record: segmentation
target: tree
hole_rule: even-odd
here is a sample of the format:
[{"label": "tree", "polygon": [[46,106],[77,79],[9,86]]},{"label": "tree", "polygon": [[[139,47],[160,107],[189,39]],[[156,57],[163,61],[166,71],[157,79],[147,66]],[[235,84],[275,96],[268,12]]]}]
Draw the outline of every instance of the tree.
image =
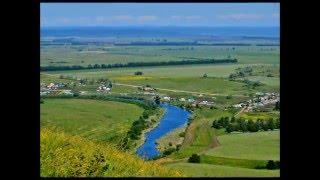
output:
[{"label": "tree", "polygon": [[207,73],[203,74],[203,78],[207,78],[209,76],[206,74]]},{"label": "tree", "polygon": [[268,126],[268,129],[274,130],[275,129],[275,125],[272,118],[270,118],[270,120],[269,118],[267,122]]},{"label": "tree", "polygon": [[280,118],[277,118],[275,123],[275,127],[276,129],[280,129]]},{"label": "tree", "polygon": [[255,123],[254,124],[253,120],[249,119],[251,120],[248,120],[247,128],[249,132],[257,132],[258,130]]},{"label": "tree", "polygon": [[216,129],[220,129],[221,127],[221,126],[218,120],[214,120],[212,124],[212,127]]},{"label": "tree", "polygon": [[231,133],[234,129],[232,125],[233,124],[229,124],[226,128],[226,132],[229,133]]},{"label": "tree", "polygon": [[155,103],[159,105],[160,103],[160,98],[161,97],[157,96],[155,98]]},{"label": "tree", "polygon": [[274,161],[273,160],[269,160],[267,163],[266,168],[272,170],[272,169],[276,169],[276,165]]},{"label": "tree", "polygon": [[248,131],[247,126],[247,122],[244,120],[243,119],[239,119],[239,127],[240,129],[239,130],[243,132],[247,132]]},{"label": "tree", "polygon": [[279,111],[280,109],[280,101],[277,101],[275,105],[274,111],[275,110]]},{"label": "tree", "polygon": [[188,162],[193,163],[200,163],[200,156],[197,154],[193,154],[191,155],[193,156],[189,157]]}]

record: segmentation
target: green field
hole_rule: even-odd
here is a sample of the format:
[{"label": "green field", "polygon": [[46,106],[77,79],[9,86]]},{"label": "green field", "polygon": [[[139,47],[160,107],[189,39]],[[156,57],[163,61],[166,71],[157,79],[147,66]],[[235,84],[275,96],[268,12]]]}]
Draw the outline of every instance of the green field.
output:
[{"label": "green field", "polygon": [[185,174],[186,176],[195,177],[279,177],[280,173],[279,170],[260,170],[243,168],[235,167],[223,166],[217,165],[203,164],[181,163],[171,163],[166,165],[166,166],[176,170],[178,170]]},{"label": "green field", "polygon": [[126,135],[133,121],[137,120],[144,110],[136,105],[110,101],[103,101],[79,99],[45,99],[43,104],[41,104],[41,127],[55,127],[73,135],[79,135],[91,139],[101,141],[105,141],[117,143],[122,138]]},{"label": "green field", "polygon": [[[264,47],[254,46],[187,46],[182,48],[173,46],[128,46],[118,46],[98,45],[80,46],[74,45],[69,47],[61,46],[42,46],[41,51],[41,66],[54,65],[80,65],[85,66],[89,64],[108,64],[134,62],[157,61],[174,61],[195,58],[226,58],[228,55],[239,58],[239,63],[248,64],[254,63],[273,64],[279,64],[279,47],[270,47],[266,46]],[[233,51],[232,48],[236,48]],[[193,50],[190,49],[193,47]]]},{"label": "green field", "polygon": [[219,136],[218,139],[221,145],[221,146],[212,149],[206,152],[207,156],[208,155],[219,157],[224,157],[241,159],[264,160],[279,160],[280,156],[280,131],[268,131],[266,132],[248,133],[244,133],[225,135]]}]

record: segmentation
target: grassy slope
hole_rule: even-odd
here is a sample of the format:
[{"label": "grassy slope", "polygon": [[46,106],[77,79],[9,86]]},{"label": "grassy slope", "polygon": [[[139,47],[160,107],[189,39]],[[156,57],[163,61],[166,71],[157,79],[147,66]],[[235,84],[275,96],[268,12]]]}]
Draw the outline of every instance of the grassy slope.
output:
[{"label": "grassy slope", "polygon": [[140,176],[181,176],[180,172],[163,167],[158,164],[151,162],[146,162],[135,156],[120,151],[111,145],[106,143],[102,144],[77,136],[71,136],[64,133],[60,133],[54,132],[42,127],[40,137],[40,168],[42,177],[47,177],[74,176],[78,177],[93,176],[113,176],[120,177],[127,176],[125,177]]},{"label": "grassy slope", "polygon": [[41,104],[41,127],[49,127],[54,126],[65,131],[65,132],[76,135],[80,135],[92,139],[103,141],[107,141],[118,142],[127,132],[131,126],[132,122],[138,119],[138,117],[143,113],[143,109],[135,105],[117,102],[109,101],[86,100],[82,99],[45,99],[44,104]]},{"label": "grassy slope", "polygon": [[237,134],[223,135],[218,137],[221,146],[210,150],[205,154],[218,157],[241,158],[243,159],[266,160],[279,160],[280,150],[280,135],[279,131],[266,131],[268,132],[246,133]]},{"label": "grassy slope", "polygon": [[170,167],[174,169],[182,171],[186,176],[197,177],[277,177],[281,174],[279,170],[260,170],[243,168],[235,167],[224,166],[207,164],[199,164],[185,163],[182,162],[178,163],[170,163],[165,166]]}]

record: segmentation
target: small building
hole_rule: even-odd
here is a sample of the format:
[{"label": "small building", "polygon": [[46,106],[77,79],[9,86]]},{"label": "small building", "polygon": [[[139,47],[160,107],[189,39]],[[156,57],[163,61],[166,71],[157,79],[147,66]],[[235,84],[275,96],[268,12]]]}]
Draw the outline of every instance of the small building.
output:
[{"label": "small building", "polygon": [[163,96],[163,100],[168,101],[172,100],[171,99],[170,97],[165,96],[164,98]]},{"label": "small building", "polygon": [[185,98],[180,98],[179,101],[184,102],[186,101]]},{"label": "small building", "polygon": [[191,98],[190,99],[189,97],[188,102],[192,103],[196,101],[195,100]]}]

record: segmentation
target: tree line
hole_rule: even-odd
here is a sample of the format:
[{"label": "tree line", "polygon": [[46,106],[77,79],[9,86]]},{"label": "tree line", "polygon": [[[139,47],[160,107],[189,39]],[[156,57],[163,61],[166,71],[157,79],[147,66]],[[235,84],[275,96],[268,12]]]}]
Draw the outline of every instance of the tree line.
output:
[{"label": "tree line", "polygon": [[258,119],[257,121],[254,121],[250,119],[248,120],[241,118],[236,119],[235,117],[230,118],[228,117],[222,117],[219,119],[217,119],[213,121],[212,126],[213,128],[220,129],[225,128],[225,132],[230,133],[234,131],[243,132],[252,132],[265,131],[277,129],[280,129],[280,118],[275,119],[271,118],[267,120]]},{"label": "tree line", "polygon": [[42,71],[56,71],[71,70],[92,69],[108,69],[112,68],[131,67],[154,66],[178,65],[182,65],[201,64],[208,64],[229,63],[236,63],[238,62],[237,58],[233,59],[229,58],[231,59],[212,59],[192,60],[172,61],[151,62],[131,62],[124,64],[120,63],[110,64],[96,64],[92,65],[90,64],[87,66],[74,65],[72,66],[41,66],[40,69]]}]

